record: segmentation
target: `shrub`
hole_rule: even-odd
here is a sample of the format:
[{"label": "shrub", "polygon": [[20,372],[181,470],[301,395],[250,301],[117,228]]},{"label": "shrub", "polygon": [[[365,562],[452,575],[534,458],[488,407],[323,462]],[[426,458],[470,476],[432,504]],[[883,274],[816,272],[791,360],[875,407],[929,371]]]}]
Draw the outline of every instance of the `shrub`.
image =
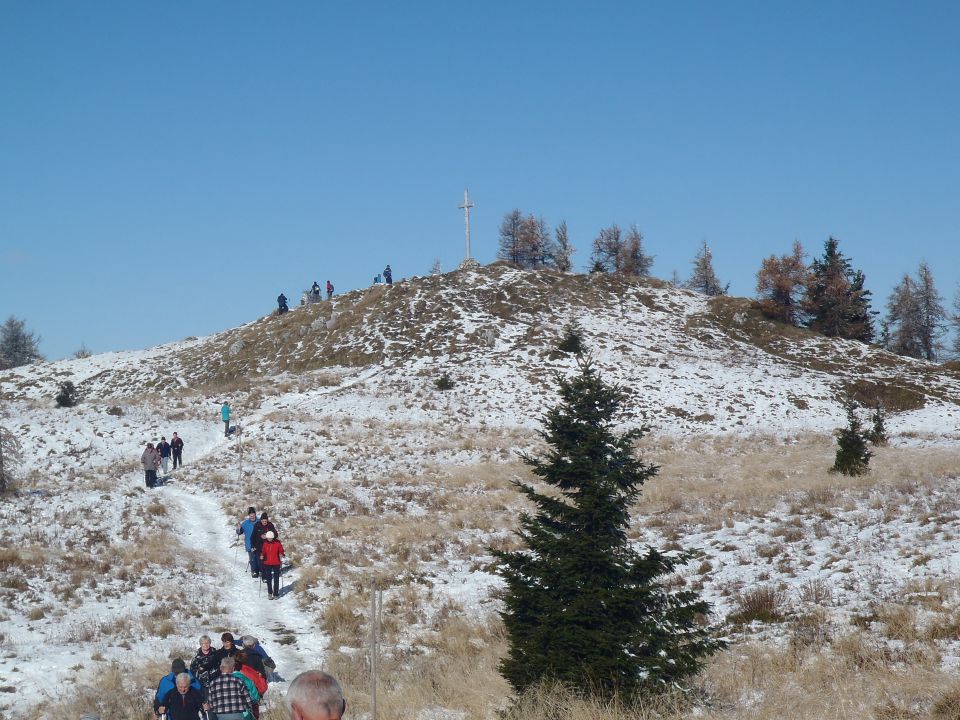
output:
[{"label": "shrub", "polygon": [[114,416],[119,417],[123,416],[123,410],[118,406],[112,406],[106,409],[106,414]]},{"label": "shrub", "polygon": [[784,617],[784,606],[786,598],[784,594],[771,585],[761,585],[741,593],[736,596],[737,611],[729,616],[729,621],[734,623],[745,624],[755,621],[771,623],[772,622],[780,622]]},{"label": "shrub", "polygon": [[74,407],[79,401],[79,396],[78,391],[72,381],[65,381],[59,385],[59,391],[55,398],[56,403],[58,407]]},{"label": "shrub", "polygon": [[442,391],[451,390],[455,384],[448,373],[446,372],[434,381],[435,388]]}]

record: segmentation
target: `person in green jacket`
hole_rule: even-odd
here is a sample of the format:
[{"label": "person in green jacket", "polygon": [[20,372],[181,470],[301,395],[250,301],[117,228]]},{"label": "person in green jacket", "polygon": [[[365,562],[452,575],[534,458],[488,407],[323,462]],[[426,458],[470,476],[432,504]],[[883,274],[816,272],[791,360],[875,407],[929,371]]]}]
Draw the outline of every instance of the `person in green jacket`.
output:
[{"label": "person in green jacket", "polygon": [[221,410],[221,417],[224,423],[225,427],[225,437],[228,437],[230,433],[230,428],[229,424],[231,411],[229,404],[225,401],[222,405]]}]

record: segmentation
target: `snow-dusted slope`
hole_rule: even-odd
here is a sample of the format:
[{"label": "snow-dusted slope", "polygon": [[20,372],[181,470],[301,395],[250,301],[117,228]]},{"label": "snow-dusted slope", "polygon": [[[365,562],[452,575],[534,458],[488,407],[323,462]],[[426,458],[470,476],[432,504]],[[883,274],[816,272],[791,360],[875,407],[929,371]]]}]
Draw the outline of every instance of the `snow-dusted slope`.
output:
[{"label": "snow-dusted slope", "polygon": [[[896,357],[860,343],[831,340],[765,321],[743,299],[708,299],[655,281],[524,272],[494,265],[359,291],[211,336],[140,351],[42,364],[0,373],[0,396],[6,400],[0,423],[17,436],[22,450],[21,489],[0,507],[0,523],[17,531],[0,538],[0,568],[8,582],[0,592],[0,690],[0,712],[13,716],[44,698],[55,698],[75,677],[109,662],[138,663],[144,639],[158,661],[191,651],[200,632],[252,631],[276,654],[288,679],[301,669],[362,656],[363,594],[374,577],[385,587],[390,650],[398,667],[431,654],[451,615],[482,623],[497,609],[488,547],[508,543],[519,503],[508,482],[522,472],[515,451],[535,448],[538,417],[556,399],[554,374],[574,371],[575,359],[555,350],[567,323],[576,320],[602,374],[632,391],[625,425],[647,423],[664,446],[710,436],[747,445],[760,432],[764,473],[790,479],[796,472],[781,456],[801,436],[832,431],[844,421],[839,399],[847,393],[886,403],[895,447],[909,453],[925,441],[944,454],[958,438],[960,376],[941,366]],[[706,557],[694,580],[723,617],[734,610],[736,596],[762,573],[766,582],[797,588],[814,581],[832,584],[838,618],[863,610],[879,596],[956,575],[960,533],[953,495],[957,478],[938,469],[928,485],[895,484],[877,497],[808,485],[817,513],[786,495],[755,511],[737,496],[700,511],[715,492],[656,505],[651,518],[638,517],[635,538],[660,545],[680,528]],[[250,504],[271,509],[297,567],[286,576],[293,585],[281,601],[264,601],[231,543],[232,527]],[[138,459],[144,444],[176,431],[185,438],[185,467],[156,492],[144,492]],[[76,382],[85,400],[73,409],[54,408],[57,383]],[[218,413],[221,400],[230,400],[243,433],[227,440]],[[711,483],[711,468],[697,468],[690,479]],[[446,373],[454,387],[441,393],[434,382]],[[918,561],[917,544],[935,548]]]}]

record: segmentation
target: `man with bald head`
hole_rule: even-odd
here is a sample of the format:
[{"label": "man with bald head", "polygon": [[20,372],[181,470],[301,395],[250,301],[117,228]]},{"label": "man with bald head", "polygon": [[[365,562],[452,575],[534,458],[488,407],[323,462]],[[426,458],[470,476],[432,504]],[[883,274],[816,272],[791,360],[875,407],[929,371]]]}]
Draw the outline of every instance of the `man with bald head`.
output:
[{"label": "man with bald head", "polygon": [[286,702],[294,720],[342,720],[346,706],[341,687],[333,676],[318,670],[312,670],[301,673],[293,680],[287,693]]}]

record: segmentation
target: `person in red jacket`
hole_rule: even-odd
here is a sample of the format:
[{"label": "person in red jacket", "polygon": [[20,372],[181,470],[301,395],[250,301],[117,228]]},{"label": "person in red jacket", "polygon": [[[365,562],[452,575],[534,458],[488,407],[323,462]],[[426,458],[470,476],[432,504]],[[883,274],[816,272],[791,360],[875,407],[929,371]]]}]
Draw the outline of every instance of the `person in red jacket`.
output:
[{"label": "person in red jacket", "polygon": [[282,561],[285,552],[281,542],[275,538],[274,532],[268,531],[264,534],[260,557],[261,561],[261,575],[267,584],[269,600],[276,599],[279,595],[279,583]]},{"label": "person in red jacket", "polygon": [[[265,677],[252,666],[248,661],[248,655],[244,650],[240,650],[234,657],[239,672],[252,681],[254,686],[260,694],[261,701],[268,688],[268,683]],[[255,719],[259,720],[260,716],[259,702],[253,704],[252,711]]]}]

